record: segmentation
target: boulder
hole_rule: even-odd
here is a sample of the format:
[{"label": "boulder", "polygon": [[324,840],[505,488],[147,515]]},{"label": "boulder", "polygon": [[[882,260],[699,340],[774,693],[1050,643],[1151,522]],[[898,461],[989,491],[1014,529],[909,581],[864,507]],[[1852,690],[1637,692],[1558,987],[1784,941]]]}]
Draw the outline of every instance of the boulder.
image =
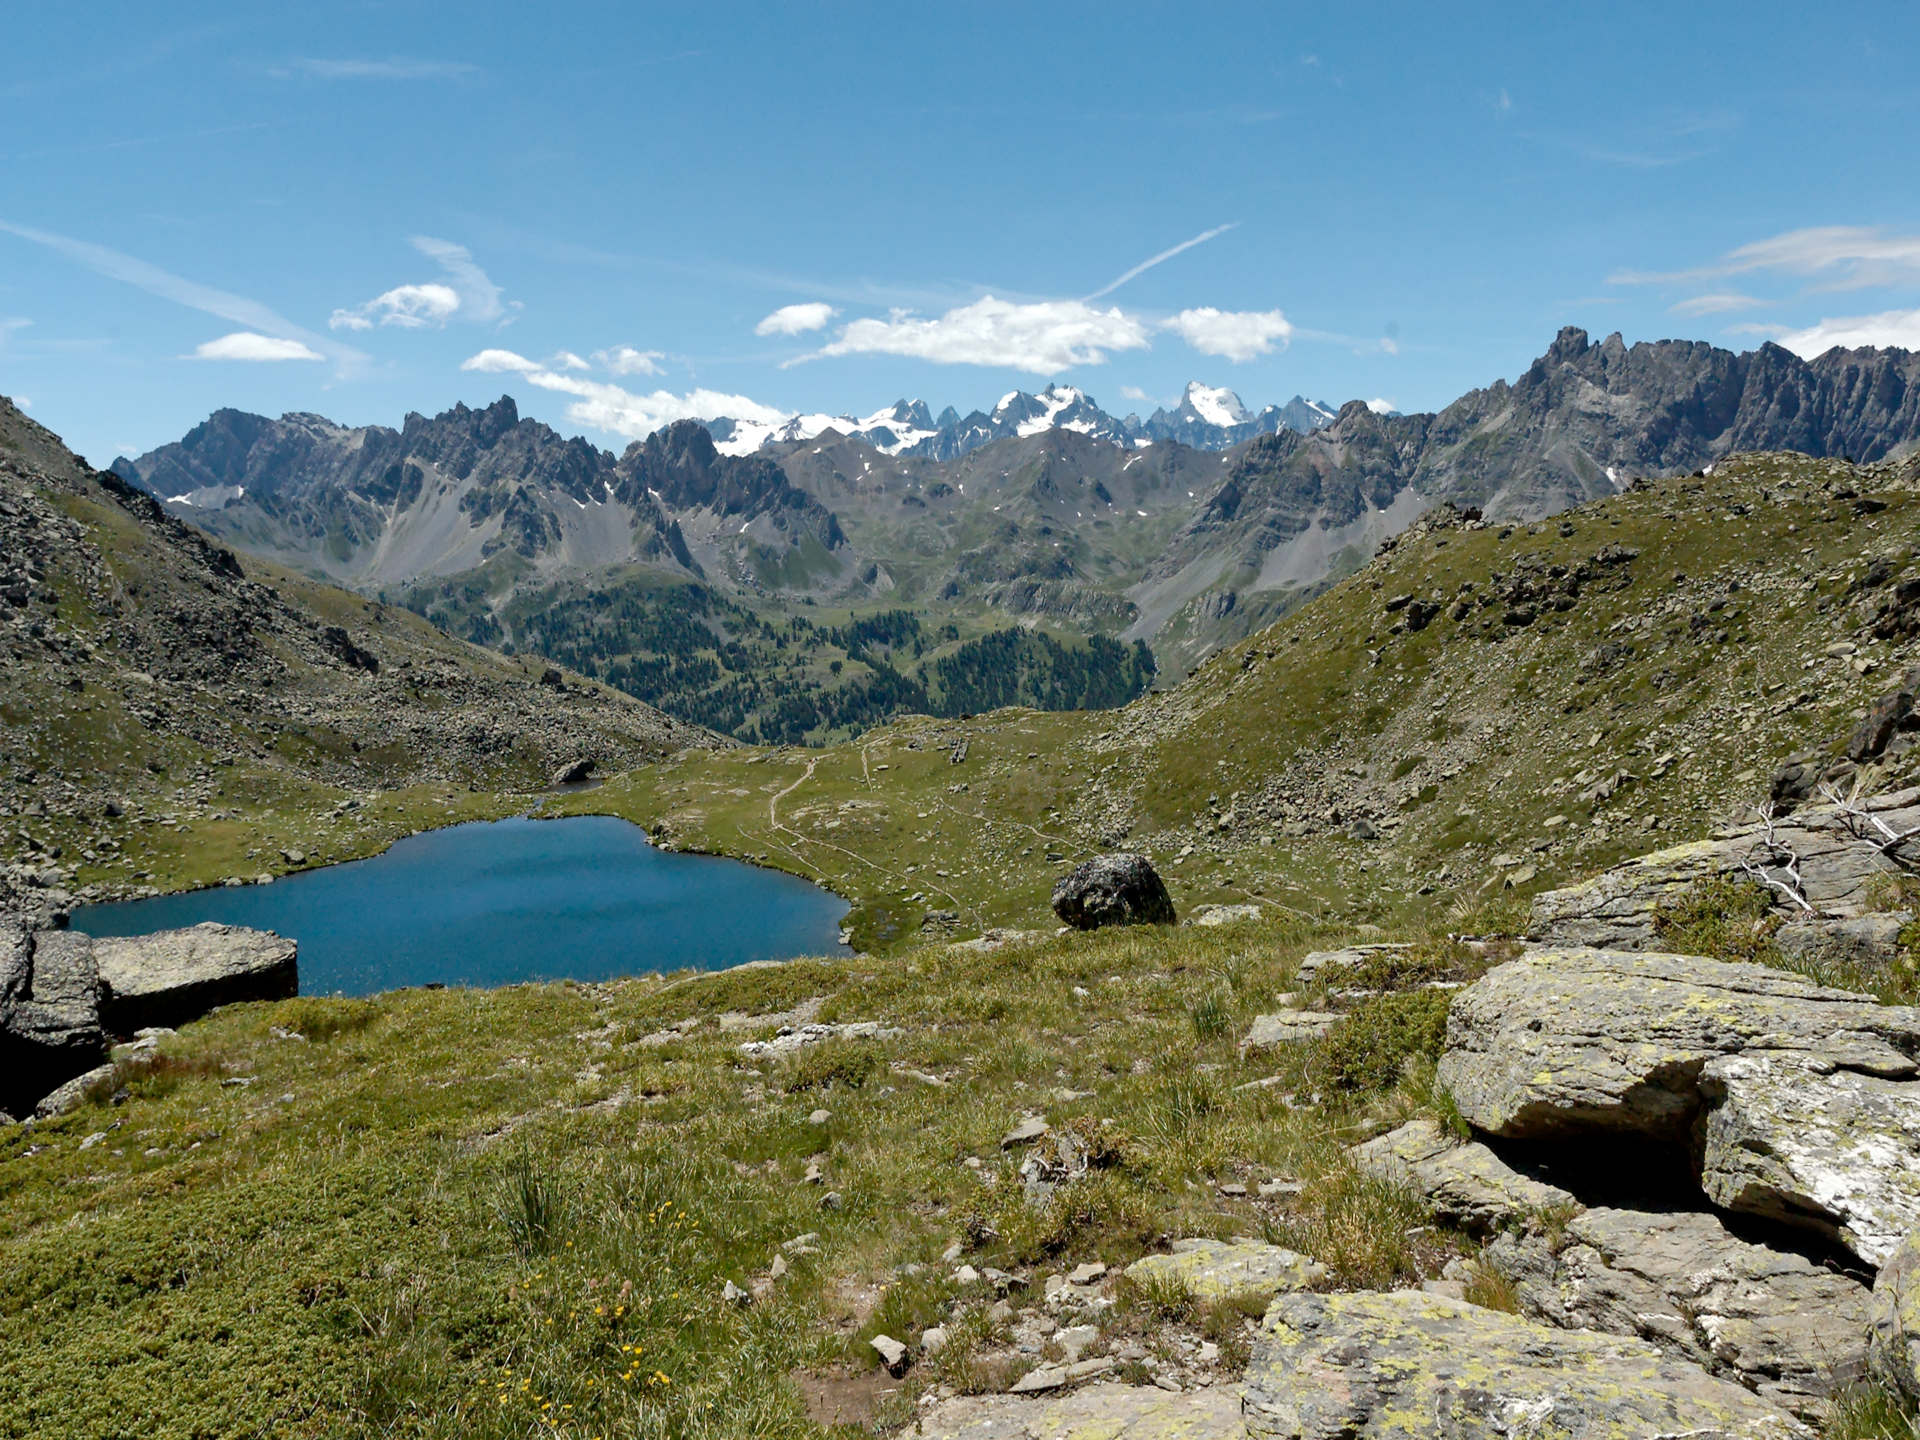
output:
[{"label": "boulder", "polygon": [[1141,1284],[1175,1286],[1196,1300],[1225,1302],[1251,1312],[1263,1309],[1277,1294],[1321,1284],[1328,1272],[1317,1261],[1291,1250],[1265,1243],[1194,1238],[1174,1241],[1169,1254],[1147,1256],[1126,1268],[1127,1278]]},{"label": "boulder", "polygon": [[1733,1383],[1638,1339],[1562,1330],[1445,1296],[1406,1292],[1282,1295],[1267,1313],[1248,1368],[1243,1411],[1246,1435],[1284,1440],[1386,1440],[1390,1437],[1443,1436],[1450,1440],[1509,1440],[1513,1437],[1552,1436],[1567,1440],[1635,1440],[1683,1436],[1691,1440],[1781,1440],[1812,1434],[1789,1414]]},{"label": "boulder", "polygon": [[1847,965],[1870,971],[1886,971],[1899,957],[1899,938],[1903,929],[1915,919],[1912,913],[1904,912],[1877,912],[1842,918],[1801,918],[1782,927],[1773,938],[1778,949],[1790,959],[1808,964],[1821,963]]},{"label": "boulder", "polygon": [[[1778,873],[1778,858],[1790,853],[1796,857],[1806,900],[1820,916],[1844,918],[1868,913],[1875,880],[1901,871],[1864,836],[1873,833],[1870,825],[1832,805],[1811,805],[1772,822],[1771,836],[1764,822],[1740,827],[1715,838],[1666,849],[1624,862],[1587,881],[1533,898],[1530,933],[1552,943],[1633,949],[1654,947],[1654,909],[1677,899],[1697,881],[1744,874],[1742,861],[1766,862]],[[1897,833],[1920,829],[1920,789],[1908,789],[1862,800],[1867,814]]]},{"label": "boulder", "polygon": [[79,1108],[93,1088],[103,1084],[114,1076],[116,1068],[113,1064],[104,1064],[86,1071],[61,1085],[40,1099],[33,1112],[36,1119],[50,1119],[66,1115]]},{"label": "boulder", "polygon": [[1204,904],[1196,907],[1190,912],[1186,924],[1203,927],[1214,927],[1259,919],[1263,912],[1262,907],[1256,904],[1240,903],[1236,904]]},{"label": "boulder", "polygon": [[1252,1051],[1273,1048],[1319,1038],[1327,1034],[1341,1018],[1338,1013],[1306,1010],[1285,1010],[1278,1012],[1256,1016],[1239,1046],[1242,1055]]},{"label": "boulder", "polygon": [[1481,1261],[1511,1282],[1527,1315],[1566,1328],[1640,1337],[1684,1359],[1731,1378],[1807,1420],[1817,1420],[1832,1390],[1860,1377],[1864,1369],[1869,1290],[1858,1281],[1794,1254],[1737,1239],[1713,1214],[1655,1213],[1596,1207],[1574,1218],[1557,1248],[1538,1236],[1502,1235],[1483,1254]]},{"label": "boulder", "polygon": [[1516,1172],[1483,1143],[1461,1141],[1424,1117],[1351,1149],[1349,1154],[1362,1172],[1401,1185],[1418,1193],[1438,1218],[1481,1233],[1549,1211],[1578,1211],[1579,1204],[1570,1192]]},{"label": "boulder", "polygon": [[288,999],[298,993],[296,943],[270,932],[206,922],[196,926],[135,937],[100,939],[94,942],[104,992],[102,1019],[111,1033],[126,1035],[148,1027],[174,1027],[204,1015],[217,1006],[243,1001]]},{"label": "boulder", "polygon": [[922,1413],[914,1433],[921,1440],[1057,1440],[1061,1437],[1097,1437],[1101,1440],[1240,1440],[1245,1434],[1238,1395],[1229,1387],[1216,1387],[1189,1394],[1174,1394],[1152,1387],[1103,1382],[1062,1395],[1030,1400],[1019,1396],[967,1396],[944,1400]]},{"label": "boulder", "polygon": [[1764,967],[1665,954],[1568,949],[1536,951],[1499,967],[1454,996],[1439,1073],[1468,1122],[1495,1136],[1566,1139],[1596,1132],[1631,1134],[1687,1145],[1709,1197],[1723,1207],[1816,1228],[1876,1265],[1920,1216],[1920,1010],[1889,1005]]},{"label": "boulder", "polygon": [[1175,924],[1177,917],[1168,891],[1146,855],[1119,852],[1083,862],[1055,885],[1051,899],[1053,910],[1063,923],[1083,931],[1111,925],[1152,924]]},{"label": "boulder", "polygon": [[597,767],[597,762],[591,758],[582,758],[562,767],[554,773],[551,784],[557,787],[583,783],[589,779]]},{"label": "boulder", "polygon": [[1383,942],[1350,946],[1338,950],[1309,952],[1302,959],[1296,972],[1295,983],[1303,987],[1323,978],[1331,978],[1328,972],[1358,967],[1366,963],[1372,956],[1386,952],[1404,951],[1411,948],[1408,944]]},{"label": "boulder", "polygon": [[101,1022],[102,989],[92,942],[84,935],[58,930],[32,931],[8,917],[0,917],[0,1109],[16,1115],[31,1114],[43,1096],[106,1060],[107,1045]]},{"label": "boulder", "polygon": [[1869,1330],[1869,1365],[1874,1375],[1913,1404],[1920,1404],[1920,1231],[1908,1237],[1881,1268],[1871,1296]]}]

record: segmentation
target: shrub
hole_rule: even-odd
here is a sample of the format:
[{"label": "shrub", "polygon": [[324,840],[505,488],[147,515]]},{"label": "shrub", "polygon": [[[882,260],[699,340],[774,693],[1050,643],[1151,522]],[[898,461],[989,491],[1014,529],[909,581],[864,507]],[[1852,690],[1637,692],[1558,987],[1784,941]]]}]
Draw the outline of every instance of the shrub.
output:
[{"label": "shrub", "polygon": [[803,1050],[790,1062],[784,1082],[785,1093],[793,1094],[829,1088],[837,1084],[858,1090],[880,1069],[881,1061],[871,1044],[857,1041],[829,1041]]},{"label": "shrub", "polygon": [[1395,1082],[1411,1059],[1437,1060],[1443,1047],[1450,992],[1424,988],[1371,996],[1341,1019],[1320,1043],[1320,1060],[1328,1086],[1353,1091],[1381,1090]]},{"label": "shrub", "polygon": [[1670,950],[1729,961],[1745,961],[1781,966],[1783,959],[1772,940],[1783,921],[1767,892],[1755,883],[1723,877],[1692,884],[1674,901],[1655,907],[1652,929],[1661,945]]}]

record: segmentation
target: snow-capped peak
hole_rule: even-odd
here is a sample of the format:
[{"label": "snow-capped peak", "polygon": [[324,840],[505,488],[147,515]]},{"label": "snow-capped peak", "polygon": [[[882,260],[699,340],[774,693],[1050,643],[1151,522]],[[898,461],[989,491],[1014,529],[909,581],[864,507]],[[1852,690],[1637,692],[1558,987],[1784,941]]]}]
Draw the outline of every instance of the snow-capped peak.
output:
[{"label": "snow-capped peak", "polygon": [[1247,423],[1252,417],[1238,396],[1230,389],[1205,386],[1197,381],[1190,381],[1185,389],[1184,404],[1192,409],[1199,418],[1209,424],[1224,427],[1232,427]]}]

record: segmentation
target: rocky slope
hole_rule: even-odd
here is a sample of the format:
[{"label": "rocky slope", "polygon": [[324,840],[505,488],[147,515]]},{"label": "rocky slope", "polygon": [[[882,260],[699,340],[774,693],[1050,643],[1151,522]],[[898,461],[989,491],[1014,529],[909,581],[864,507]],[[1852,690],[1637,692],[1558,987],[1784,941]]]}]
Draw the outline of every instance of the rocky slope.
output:
[{"label": "rocky slope", "polygon": [[724,743],[617,693],[531,659],[508,660],[449,639],[411,614],[241,559],[112,474],[91,472],[9,403],[0,399],[0,829],[16,882],[41,896],[74,883],[125,891],[165,857],[194,856],[183,870],[167,864],[174,881],[272,873],[293,863],[257,831],[281,826],[289,832],[334,810],[332,854],[375,843],[400,825],[502,804],[498,792],[542,788],[557,768],[588,756],[607,766],[635,765],[685,747]]}]

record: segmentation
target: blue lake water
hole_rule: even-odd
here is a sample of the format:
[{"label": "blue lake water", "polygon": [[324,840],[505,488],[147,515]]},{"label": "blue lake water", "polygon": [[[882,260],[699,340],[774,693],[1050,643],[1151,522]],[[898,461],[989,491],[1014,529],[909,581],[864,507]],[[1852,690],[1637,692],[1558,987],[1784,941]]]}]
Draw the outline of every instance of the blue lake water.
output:
[{"label": "blue lake water", "polygon": [[482,986],[567,978],[589,981],[652,971],[725,968],[750,961],[847,952],[837,936],[848,902],[793,876],[733,861],[661,852],[632,824],[603,816],[541,821],[518,819],[463,825],[403,839],[381,856],[287,876],[270,885],[215,889],[75,909],[72,928],[95,937],[141,934],[210,920],[271,930],[298,941],[300,993],[355,995],[430,983]]}]

